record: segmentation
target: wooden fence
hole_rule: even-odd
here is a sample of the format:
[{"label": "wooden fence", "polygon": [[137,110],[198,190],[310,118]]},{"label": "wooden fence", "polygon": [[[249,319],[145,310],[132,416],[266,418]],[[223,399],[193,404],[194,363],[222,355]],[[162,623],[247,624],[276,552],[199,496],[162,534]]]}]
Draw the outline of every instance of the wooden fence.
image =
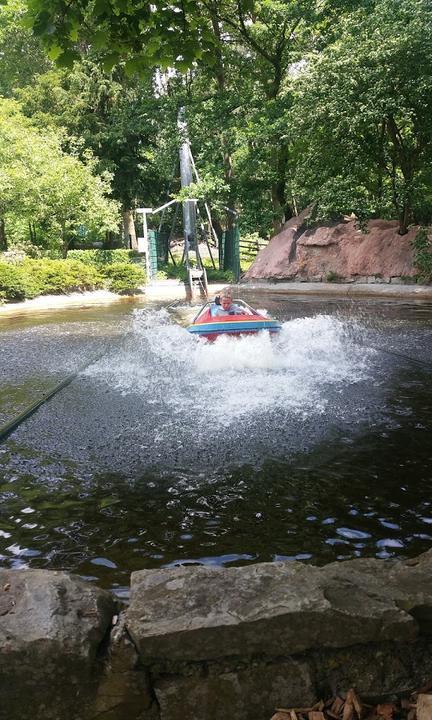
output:
[{"label": "wooden fence", "polygon": [[258,238],[254,240],[241,239],[239,244],[240,252],[241,257],[246,260],[250,260],[254,258],[262,248],[263,248],[268,244],[268,240],[262,238]]}]

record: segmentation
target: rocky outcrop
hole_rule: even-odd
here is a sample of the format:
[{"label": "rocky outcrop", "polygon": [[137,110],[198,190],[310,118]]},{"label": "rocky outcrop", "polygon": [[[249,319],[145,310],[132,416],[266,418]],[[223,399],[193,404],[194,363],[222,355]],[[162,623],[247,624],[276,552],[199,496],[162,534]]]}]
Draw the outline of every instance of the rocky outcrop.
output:
[{"label": "rocky outcrop", "polygon": [[130,605],[118,615],[110,594],[63,573],[44,571],[0,571],[0,718],[43,720],[220,720],[235,716],[237,720],[268,720],[276,707],[310,704],[319,698],[355,687],[364,699],[380,699],[405,692],[432,678],[432,551],[406,562],[363,559],[332,564],[321,568],[290,562],[269,563],[238,568],[188,567],[141,571],[132,574]]},{"label": "rocky outcrop", "polygon": [[300,215],[287,222],[281,232],[270,240],[268,245],[259,252],[254,262],[246,274],[244,279],[267,280],[337,281],[388,282],[395,278],[400,279],[415,278],[416,271],[413,265],[413,255],[412,242],[420,228],[412,227],[407,234],[402,236],[398,234],[398,221],[370,220],[365,229],[359,229],[357,221],[349,219],[317,226],[308,227],[306,221],[310,212],[308,208]]}]

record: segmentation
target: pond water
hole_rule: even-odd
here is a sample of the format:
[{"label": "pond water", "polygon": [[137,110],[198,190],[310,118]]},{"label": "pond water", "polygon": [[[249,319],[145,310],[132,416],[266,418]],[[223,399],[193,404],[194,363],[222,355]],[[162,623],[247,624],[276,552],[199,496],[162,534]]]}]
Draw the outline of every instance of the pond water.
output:
[{"label": "pond water", "polygon": [[275,341],[264,335],[239,339],[223,338],[209,345],[188,334],[182,326],[195,310],[184,304],[171,308],[140,304],[71,310],[0,321],[0,425],[7,423],[66,377],[77,372],[72,382],[45,404],[0,445],[0,567],[39,567],[71,570],[127,597],[130,571],[186,563],[228,565],[287,559],[319,564],[358,556],[403,557],[417,555],[432,545],[432,303],[381,300],[355,301],[241,292],[245,299],[283,322],[281,334]]}]

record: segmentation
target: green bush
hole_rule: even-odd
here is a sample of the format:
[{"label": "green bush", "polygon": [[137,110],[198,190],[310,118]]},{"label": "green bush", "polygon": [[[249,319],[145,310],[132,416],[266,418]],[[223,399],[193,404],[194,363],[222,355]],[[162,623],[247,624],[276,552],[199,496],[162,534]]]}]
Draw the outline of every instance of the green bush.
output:
[{"label": "green bush", "polygon": [[[161,280],[166,279],[178,279],[182,281],[187,281],[187,268],[182,264],[176,264],[168,263],[160,267],[157,274],[157,279]],[[234,282],[234,275],[232,271],[228,270],[224,270],[214,269],[210,258],[205,258],[203,261],[203,265],[206,271],[208,282],[220,282],[229,283]]]},{"label": "green bush", "polygon": [[108,289],[115,293],[126,294],[137,292],[141,286],[145,283],[146,278],[144,270],[140,267],[130,263],[115,263],[101,267],[101,271],[106,280],[105,284]]},{"label": "green bush", "polygon": [[233,283],[235,280],[234,273],[230,270],[223,270],[215,269],[211,266],[212,267],[206,267],[207,278],[209,282],[216,282]]},{"label": "green bush", "polygon": [[428,235],[426,228],[421,228],[417,233],[412,244],[414,250],[413,263],[418,271],[418,278],[419,282],[432,283],[432,242]]},{"label": "green bush", "polygon": [[69,250],[67,256],[67,260],[76,260],[89,265],[93,265],[97,266],[116,263],[126,263],[132,261],[137,254],[136,251],[123,248],[117,249],[98,249],[76,250]]},{"label": "green bush", "polygon": [[54,294],[65,294],[76,291],[85,291],[105,287],[115,293],[134,293],[145,283],[145,274],[141,267],[130,263],[117,263],[95,266],[78,261],[70,260],[52,260],[48,259],[40,260],[27,259],[17,264],[0,261],[0,301],[19,301],[39,295]]},{"label": "green bush", "polygon": [[156,277],[160,280],[169,279],[177,279],[182,281],[186,281],[187,277],[187,271],[185,266],[179,261],[177,265],[170,263],[164,264],[159,267]]},{"label": "green bush", "polygon": [[342,278],[339,274],[334,271],[330,271],[326,274],[325,279],[325,281],[329,283],[337,283],[341,282]]},{"label": "green bush", "polygon": [[27,260],[22,263],[21,268],[28,286],[33,289],[33,295],[56,294],[70,293],[76,291],[87,291],[103,287],[103,278],[97,269],[77,261],[43,259],[45,260]]},{"label": "green bush", "polygon": [[26,286],[23,278],[21,269],[14,265],[0,261],[0,301],[8,300],[11,301],[20,301],[25,299],[26,295]]}]

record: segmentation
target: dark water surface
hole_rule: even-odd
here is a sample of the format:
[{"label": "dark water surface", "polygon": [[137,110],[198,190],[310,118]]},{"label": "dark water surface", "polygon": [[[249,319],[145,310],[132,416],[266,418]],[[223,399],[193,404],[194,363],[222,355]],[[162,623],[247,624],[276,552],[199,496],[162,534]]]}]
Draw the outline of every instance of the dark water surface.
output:
[{"label": "dark water surface", "polygon": [[0,444],[0,565],[7,568],[38,567],[69,569],[126,595],[131,570],[185,563],[238,564],[279,559],[296,559],[319,564],[359,556],[413,556],[432,546],[432,304],[427,302],[359,301],[244,293],[245,298],[284,322],[280,338],[272,343],[267,336],[234,340],[225,338],[210,346],[188,335],[181,326],[193,312],[186,304],[168,311],[155,305],[117,306],[47,313],[34,318],[0,319],[0,424],[6,423],[63,379],[85,367],[72,382]]}]

